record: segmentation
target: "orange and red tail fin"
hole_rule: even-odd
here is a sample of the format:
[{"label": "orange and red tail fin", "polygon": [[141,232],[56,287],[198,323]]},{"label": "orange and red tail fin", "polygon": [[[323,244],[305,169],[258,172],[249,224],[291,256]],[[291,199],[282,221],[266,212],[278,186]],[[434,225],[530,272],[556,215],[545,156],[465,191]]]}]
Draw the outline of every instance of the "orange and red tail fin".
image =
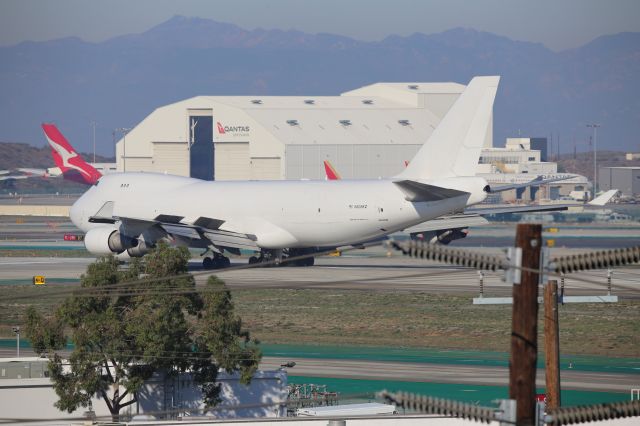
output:
[{"label": "orange and red tail fin", "polygon": [[325,172],[327,180],[340,180],[341,178],[337,171],[334,168],[328,160],[324,160],[324,164]]},{"label": "orange and red tail fin", "polygon": [[95,184],[102,175],[99,171],[85,161],[74,149],[54,124],[43,123],[42,127],[48,142],[51,148],[53,158],[57,167],[59,167],[65,179],[69,179],[84,184],[91,185]]}]

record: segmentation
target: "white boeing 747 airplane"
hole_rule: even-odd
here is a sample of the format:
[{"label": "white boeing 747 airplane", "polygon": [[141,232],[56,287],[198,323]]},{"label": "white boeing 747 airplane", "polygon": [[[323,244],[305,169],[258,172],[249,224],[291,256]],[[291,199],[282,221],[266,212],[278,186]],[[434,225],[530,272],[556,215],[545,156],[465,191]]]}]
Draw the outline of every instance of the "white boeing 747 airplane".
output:
[{"label": "white boeing 747 airplane", "polygon": [[[428,140],[400,174],[392,178],[371,180],[210,182],[184,177],[147,173],[118,173],[105,175],[72,206],[70,216],[75,225],[86,232],[85,247],[94,254],[125,254],[142,257],[159,239],[168,238],[179,244],[211,250],[214,256],[204,258],[204,267],[219,267],[228,265],[229,261],[224,252],[238,253],[239,249],[250,249],[260,253],[260,257],[252,257],[251,262],[275,259],[309,253],[319,249],[361,244],[447,214],[462,213],[468,207],[483,201],[491,190],[483,178],[473,176],[489,123],[499,77],[474,77]],[[303,262],[307,265],[314,264],[311,256]]]}]

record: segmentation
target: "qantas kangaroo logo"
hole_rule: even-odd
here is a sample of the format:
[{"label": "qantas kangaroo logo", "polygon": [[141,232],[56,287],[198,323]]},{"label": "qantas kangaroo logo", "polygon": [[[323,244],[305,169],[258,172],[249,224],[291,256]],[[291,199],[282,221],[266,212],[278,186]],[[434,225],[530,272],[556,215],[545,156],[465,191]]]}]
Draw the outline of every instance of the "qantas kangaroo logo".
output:
[{"label": "qantas kangaroo logo", "polygon": [[61,156],[63,167],[77,170],[87,176],[90,176],[90,174],[82,168],[70,163],[69,160],[77,157],[78,155],[77,153],[68,151],[63,147],[58,144],[47,137],[49,145]]},{"label": "qantas kangaroo logo", "polygon": [[[101,177],[101,173],[83,160],[59,131],[55,125],[51,124],[43,124],[42,127],[48,142],[52,149],[52,155],[56,164],[61,170],[65,178],[67,178],[87,184],[93,184]],[[75,172],[80,173],[74,176]]]}]

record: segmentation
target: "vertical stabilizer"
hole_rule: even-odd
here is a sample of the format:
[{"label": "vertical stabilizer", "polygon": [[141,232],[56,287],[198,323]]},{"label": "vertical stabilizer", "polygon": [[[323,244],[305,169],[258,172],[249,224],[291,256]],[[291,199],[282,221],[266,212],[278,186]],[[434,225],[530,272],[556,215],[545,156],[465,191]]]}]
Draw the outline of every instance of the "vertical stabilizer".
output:
[{"label": "vertical stabilizer", "polygon": [[54,124],[43,123],[42,126],[47,141],[51,148],[52,156],[57,167],[59,167],[65,179],[69,179],[84,184],[91,185],[95,184],[102,175],[99,171],[85,161],[75,150]]},{"label": "vertical stabilizer", "polygon": [[324,166],[326,178],[328,180],[340,180],[341,178],[339,174],[328,160],[324,160]]},{"label": "vertical stabilizer", "polygon": [[396,178],[416,180],[461,176],[474,176],[475,174],[480,154],[491,120],[493,105],[500,77],[496,76],[474,77],[469,84],[422,147],[403,172],[396,176]]}]

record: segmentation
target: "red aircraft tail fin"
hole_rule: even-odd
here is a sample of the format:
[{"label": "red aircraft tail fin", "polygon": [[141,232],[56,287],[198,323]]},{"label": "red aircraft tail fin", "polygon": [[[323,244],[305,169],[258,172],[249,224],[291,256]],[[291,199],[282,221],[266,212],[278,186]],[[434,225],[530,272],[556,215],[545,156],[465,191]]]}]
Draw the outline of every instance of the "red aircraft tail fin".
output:
[{"label": "red aircraft tail fin", "polygon": [[42,127],[48,142],[51,148],[53,158],[56,166],[60,168],[64,178],[89,185],[95,184],[102,175],[99,171],[85,161],[75,150],[54,124],[50,124],[44,123]]},{"label": "red aircraft tail fin", "polygon": [[324,164],[325,172],[327,180],[340,180],[341,178],[337,171],[336,171],[328,160],[324,160]]}]

